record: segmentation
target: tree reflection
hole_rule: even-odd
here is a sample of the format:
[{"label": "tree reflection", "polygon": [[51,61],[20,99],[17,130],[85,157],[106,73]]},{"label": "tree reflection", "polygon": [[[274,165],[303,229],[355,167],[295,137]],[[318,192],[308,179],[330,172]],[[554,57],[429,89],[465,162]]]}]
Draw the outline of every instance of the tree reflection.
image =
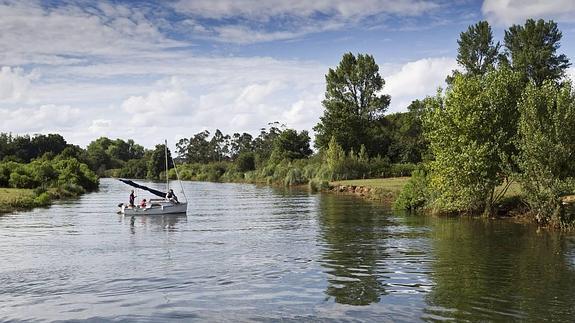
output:
[{"label": "tree reflection", "polygon": [[441,219],[436,221],[432,242],[436,260],[433,267],[435,286],[426,299],[430,307],[425,311],[429,314],[452,317],[457,320],[513,320],[520,319],[562,321],[575,316],[575,271],[564,255],[571,246],[567,246],[569,239],[559,233],[540,230],[530,226],[500,221],[469,219]]},{"label": "tree reflection", "polygon": [[319,219],[324,250],[322,254],[322,264],[329,276],[326,294],[334,298],[337,303],[353,305],[366,305],[380,301],[380,296],[385,294],[385,290],[377,274],[382,272],[381,263],[386,256],[382,244],[387,235],[385,229],[386,216],[381,216],[381,208],[377,208],[364,201],[348,197],[325,194],[320,199],[320,214]]}]

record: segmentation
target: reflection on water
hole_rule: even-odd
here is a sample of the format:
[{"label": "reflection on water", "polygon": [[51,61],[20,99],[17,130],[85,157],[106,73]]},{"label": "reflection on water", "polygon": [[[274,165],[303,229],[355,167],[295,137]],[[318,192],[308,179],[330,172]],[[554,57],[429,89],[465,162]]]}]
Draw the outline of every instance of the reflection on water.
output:
[{"label": "reflection on water", "polygon": [[386,292],[377,274],[382,272],[386,257],[383,240],[387,237],[386,231],[389,223],[388,218],[384,213],[375,214],[374,209],[367,204],[359,204],[355,201],[350,199],[343,199],[335,195],[331,195],[321,199],[319,220],[321,229],[321,236],[324,241],[323,247],[322,264],[328,274],[328,285],[326,294],[334,298],[337,303],[353,305],[366,305],[380,301],[380,296]]},{"label": "reflection on water", "polygon": [[0,217],[0,321],[71,320],[112,321],[163,321],[167,320],[236,321],[302,320],[309,321],[419,321],[423,320],[490,321],[571,321],[575,314],[575,236],[508,222],[461,218],[438,218],[391,213],[374,204],[351,197],[240,184],[184,183],[190,201],[188,215],[122,217],[115,213],[117,204],[127,198],[130,188],[116,181],[103,179],[101,191],[43,209]]},{"label": "reflection on water", "polygon": [[184,212],[183,214],[175,214],[156,216],[139,215],[137,216],[123,216],[119,217],[119,221],[123,223],[129,222],[131,228],[131,232],[134,233],[136,232],[136,224],[144,230],[148,229],[155,230],[178,231],[178,223],[187,223],[187,216]]},{"label": "reflection on water", "polygon": [[448,315],[459,320],[469,320],[473,319],[488,320],[496,317],[506,320],[541,320],[564,321],[575,316],[575,279],[574,270],[566,256],[573,247],[573,238],[559,233],[541,230],[529,225],[519,225],[503,221],[493,221],[448,219],[436,224],[431,241],[435,251],[435,258],[432,275],[436,285],[426,299],[431,306],[427,311],[430,315],[442,316]]}]

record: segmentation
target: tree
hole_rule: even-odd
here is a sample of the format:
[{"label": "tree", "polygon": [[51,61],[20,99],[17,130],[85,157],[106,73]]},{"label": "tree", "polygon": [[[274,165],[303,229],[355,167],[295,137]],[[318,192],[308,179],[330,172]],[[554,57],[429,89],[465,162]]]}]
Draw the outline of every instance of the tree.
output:
[{"label": "tree", "polygon": [[507,59],[511,60],[509,63],[515,71],[522,73],[526,79],[534,81],[536,85],[541,85],[546,80],[550,80],[557,81],[565,76],[565,70],[571,65],[568,58],[563,54],[557,55],[562,35],[555,22],[549,21],[528,19],[524,26],[516,25],[511,26],[505,33],[504,41],[506,49]]},{"label": "tree", "polygon": [[232,159],[236,159],[240,154],[250,152],[253,150],[252,144],[253,136],[248,133],[238,134],[240,133],[234,133],[230,143],[231,149],[231,155]]},{"label": "tree", "polygon": [[48,152],[54,153],[56,155],[62,152],[67,146],[66,140],[59,134],[51,134],[45,135],[39,134],[31,138],[31,144],[34,148],[35,152],[35,157],[41,156]]},{"label": "tree", "polygon": [[310,138],[308,132],[304,130],[299,133],[293,129],[286,129],[277,137],[274,143],[274,150],[281,159],[285,158],[290,160],[297,159],[301,159],[309,157],[312,153],[310,146]]},{"label": "tree", "polygon": [[388,149],[388,156],[392,162],[401,163],[418,163],[422,161],[423,157],[427,153],[428,144],[423,135],[422,126],[422,116],[424,108],[424,102],[416,99],[408,107],[408,112],[391,114],[386,116],[386,118],[390,132],[391,142]]},{"label": "tree", "polygon": [[269,129],[261,128],[259,136],[252,141],[252,146],[257,158],[260,163],[267,160],[271,157],[274,147],[276,140],[285,129],[285,125],[281,124],[277,122],[268,123]]},{"label": "tree", "polygon": [[537,220],[541,223],[551,222],[558,225],[573,221],[565,218],[560,196],[575,192],[575,117],[575,93],[569,81],[559,87],[551,81],[545,81],[542,86],[537,86],[534,82],[528,85],[519,104],[520,117],[518,141],[520,150],[519,163],[521,182],[527,201],[534,212]]},{"label": "tree", "polygon": [[499,42],[494,44],[491,27],[487,21],[481,21],[476,24],[468,27],[467,31],[461,33],[458,42],[459,46],[458,50],[457,61],[461,66],[463,66],[468,74],[477,75],[485,74],[489,69],[494,67],[497,61],[500,46]]},{"label": "tree", "polygon": [[315,146],[319,149],[327,149],[330,140],[333,136],[346,152],[352,149],[356,151],[360,149],[360,145],[364,144],[370,154],[376,154],[380,145],[374,141],[375,128],[382,126],[378,122],[382,117],[390,102],[390,95],[379,94],[385,83],[379,72],[379,68],[372,56],[360,54],[356,57],[351,53],[346,53],[336,69],[329,69],[326,79],[326,88],[325,99],[321,102],[325,108],[324,115],[320,118],[320,122],[314,127],[316,134]]},{"label": "tree", "polygon": [[495,195],[495,187],[503,183],[513,171],[513,157],[516,153],[516,147],[513,140],[516,134],[518,116],[516,103],[521,89],[520,75],[504,68],[489,72],[483,76],[479,75],[457,75],[444,98],[439,93],[437,98],[426,100],[427,110],[424,116],[424,130],[435,158],[430,164],[430,185],[435,197],[432,207],[437,211],[446,212],[474,212],[483,210],[488,214],[502,194]]},{"label": "tree", "polygon": [[211,133],[206,130],[196,134],[189,139],[181,139],[176,145],[178,152],[179,157],[191,163],[205,163],[213,160],[215,153],[214,148],[208,139],[210,134]]},{"label": "tree", "polygon": [[[159,179],[161,173],[166,172],[166,159],[165,161],[166,156],[165,151],[166,151],[164,143],[156,146],[152,153],[150,159],[148,163],[148,170],[147,177],[154,179]],[[173,167],[173,162],[170,150],[167,148],[168,158],[168,170]]]},{"label": "tree", "polygon": [[213,155],[211,158],[212,161],[221,161],[229,157],[230,150],[229,147],[230,135],[225,135],[217,128],[214,134],[210,141],[210,145],[212,146],[213,151]]},{"label": "tree", "polygon": [[344,161],[345,157],[345,152],[334,136],[330,140],[326,154],[326,158],[328,167],[331,172],[336,171],[340,163]]}]

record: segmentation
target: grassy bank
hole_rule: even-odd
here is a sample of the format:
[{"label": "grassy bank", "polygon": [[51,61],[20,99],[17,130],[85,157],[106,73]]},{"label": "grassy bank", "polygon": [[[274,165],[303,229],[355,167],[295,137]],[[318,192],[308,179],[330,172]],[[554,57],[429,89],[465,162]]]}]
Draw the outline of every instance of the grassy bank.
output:
[{"label": "grassy bank", "polygon": [[401,191],[404,186],[409,180],[410,177],[392,177],[388,178],[368,179],[347,180],[335,181],[330,182],[330,191],[341,193],[352,194],[360,196],[367,199],[379,201],[391,206]]},{"label": "grassy bank", "polygon": [[329,183],[333,186],[359,186],[377,189],[381,189],[398,194],[402,189],[405,184],[406,184],[410,177],[393,177],[389,178],[365,179],[336,181]]},{"label": "grassy bank", "polygon": [[50,203],[50,199],[46,199],[38,195],[31,189],[2,188],[0,188],[0,213],[5,213],[12,212],[17,210],[21,210],[30,209],[35,207],[48,205]]},{"label": "grassy bank", "polygon": [[[365,179],[350,180],[334,181],[330,182],[331,191],[354,194],[369,199],[380,200],[391,205],[399,195],[402,190],[411,177],[393,177],[391,178]],[[512,182],[504,194],[500,207],[500,213],[508,214],[519,207],[520,199],[522,193],[520,184],[516,182]],[[496,195],[504,189],[503,185],[496,188]]]}]

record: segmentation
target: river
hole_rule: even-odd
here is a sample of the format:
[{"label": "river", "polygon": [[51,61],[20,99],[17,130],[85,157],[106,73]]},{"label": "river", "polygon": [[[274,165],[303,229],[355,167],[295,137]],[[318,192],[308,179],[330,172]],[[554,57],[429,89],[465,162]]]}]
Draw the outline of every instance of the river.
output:
[{"label": "river", "polygon": [[[45,208],[0,216],[0,321],[54,321],[61,320],[120,321],[293,321],[390,321],[479,320],[572,321],[575,316],[575,236],[502,220],[494,221],[464,218],[442,218],[396,214],[380,206],[354,197],[240,184],[183,182],[190,203],[187,216],[139,217],[132,221],[115,213],[117,204],[127,200],[130,188],[112,179],[102,179],[100,191]],[[147,196],[140,191],[138,200]]]}]

